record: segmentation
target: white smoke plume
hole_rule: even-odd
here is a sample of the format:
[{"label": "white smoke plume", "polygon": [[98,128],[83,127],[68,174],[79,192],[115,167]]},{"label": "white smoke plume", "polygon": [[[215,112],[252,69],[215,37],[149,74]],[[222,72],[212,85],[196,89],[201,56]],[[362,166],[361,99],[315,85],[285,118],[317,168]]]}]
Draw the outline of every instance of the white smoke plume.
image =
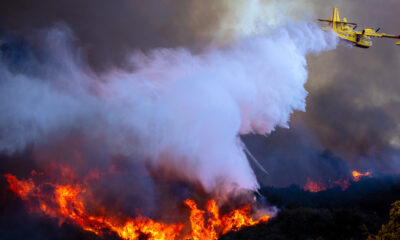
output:
[{"label": "white smoke plume", "polygon": [[28,60],[34,71],[14,71],[3,61],[0,66],[0,151],[11,153],[22,150],[28,145],[43,147],[55,137],[60,138],[72,131],[79,131],[90,139],[103,138],[106,144],[102,148],[107,150],[109,154],[121,154],[145,161],[152,166],[166,168],[179,176],[202,185],[208,193],[222,186],[228,191],[235,187],[254,190],[259,186],[243,151],[239,135],[251,133],[264,134],[270,133],[277,126],[286,127],[293,110],[304,110],[306,93],[304,86],[307,79],[306,54],[311,52],[316,53],[334,48],[337,40],[330,34],[324,33],[312,24],[299,24],[294,26],[288,25],[268,35],[257,35],[246,38],[235,44],[196,55],[184,49],[156,49],[148,54],[136,53],[131,57],[132,72],[115,69],[101,76],[94,75],[68,44],[68,32],[63,28],[56,28],[48,33],[46,43],[50,60],[42,61]]}]

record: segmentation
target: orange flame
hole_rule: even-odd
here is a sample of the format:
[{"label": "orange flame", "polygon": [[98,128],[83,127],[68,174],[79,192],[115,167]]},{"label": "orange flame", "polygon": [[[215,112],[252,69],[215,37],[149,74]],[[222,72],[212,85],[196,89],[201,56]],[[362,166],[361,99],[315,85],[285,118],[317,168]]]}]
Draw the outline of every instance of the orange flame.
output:
[{"label": "orange flame", "polygon": [[[308,176],[306,183],[303,188],[303,189],[307,191],[313,192],[313,193],[322,191],[339,186],[344,190],[345,190],[350,186],[351,182],[350,178],[340,177],[339,179],[335,180],[329,180],[325,183],[324,183],[320,181],[312,181]],[[352,177],[353,175],[352,181],[356,182],[360,181],[361,178],[366,177],[372,177],[372,173],[370,172],[361,173],[357,171],[353,170],[355,171],[352,171]]]},{"label": "orange flame", "polygon": [[207,202],[206,206],[207,212],[209,216],[207,222],[205,223],[204,215],[206,212],[202,210],[198,209],[196,204],[193,200],[187,199],[185,202],[186,205],[190,207],[191,211],[190,219],[192,232],[188,237],[194,240],[211,239],[218,239],[220,234],[224,234],[230,231],[236,231],[245,226],[251,226],[263,222],[267,222],[271,216],[267,215],[262,217],[257,220],[253,220],[249,215],[251,210],[249,206],[235,210],[227,214],[220,217],[219,214],[219,209],[214,199]]},{"label": "orange flame", "polygon": [[[246,226],[250,226],[262,222],[267,222],[270,216],[266,215],[256,220],[250,217],[251,208],[249,206],[235,210],[224,215],[220,216],[220,212],[215,200],[211,200],[206,203],[206,210],[198,209],[197,204],[192,200],[188,199],[184,202],[190,209],[190,226],[186,226],[185,223],[168,223],[158,222],[143,216],[139,216],[135,218],[127,218],[122,220],[115,217],[108,217],[91,214],[86,210],[84,199],[86,192],[84,185],[74,184],[59,185],[51,183],[47,183],[35,184],[31,177],[27,180],[19,180],[14,176],[10,174],[5,175],[11,190],[14,192],[22,199],[28,202],[29,210],[36,213],[59,219],[60,224],[65,221],[75,224],[79,226],[86,231],[92,232],[99,236],[103,236],[105,229],[113,231],[121,238],[125,240],[131,240],[138,239],[145,234],[148,240],[193,239],[193,240],[210,239],[217,239],[220,235],[230,231],[234,231]],[[190,235],[181,233],[185,226],[191,229]],[[49,192],[49,188],[54,190]]]},{"label": "orange flame", "polygon": [[327,187],[321,182],[312,181],[310,178],[307,178],[306,185],[305,183],[304,190],[305,190],[313,193],[323,191],[327,189]]},{"label": "orange flame", "polygon": [[34,185],[32,179],[28,179],[27,181],[20,181],[14,176],[10,174],[6,174],[5,177],[9,183],[10,185],[10,189],[17,194],[23,199],[25,199],[27,195],[34,187]]},{"label": "orange flame", "polygon": [[372,175],[372,173],[368,171],[364,173],[360,173],[360,172],[354,170],[353,172],[352,170],[353,180],[353,181],[357,182],[361,180],[361,178],[366,177],[371,177]]},{"label": "orange flame", "polygon": [[349,179],[342,177],[338,178],[340,179],[330,181],[330,188],[338,186],[341,187],[341,188],[343,191],[347,189],[350,185],[351,184]]}]

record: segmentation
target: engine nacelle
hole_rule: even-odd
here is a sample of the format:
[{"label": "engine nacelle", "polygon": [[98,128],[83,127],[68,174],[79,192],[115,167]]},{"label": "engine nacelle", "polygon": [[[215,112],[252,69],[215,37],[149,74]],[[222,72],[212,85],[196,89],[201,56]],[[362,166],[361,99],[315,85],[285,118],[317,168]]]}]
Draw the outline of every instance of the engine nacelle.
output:
[{"label": "engine nacelle", "polygon": [[376,33],[374,29],[364,29],[363,32],[363,34],[372,34]]}]

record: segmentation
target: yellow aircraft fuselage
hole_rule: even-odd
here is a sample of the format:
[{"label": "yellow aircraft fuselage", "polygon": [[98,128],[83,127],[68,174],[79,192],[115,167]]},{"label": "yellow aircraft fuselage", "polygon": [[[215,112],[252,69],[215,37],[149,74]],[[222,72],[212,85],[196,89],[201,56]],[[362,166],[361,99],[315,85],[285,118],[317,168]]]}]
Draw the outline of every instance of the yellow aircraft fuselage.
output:
[{"label": "yellow aircraft fuselage", "polygon": [[[352,43],[358,47],[364,48],[368,48],[372,46],[372,42],[371,37],[376,37],[391,38],[400,39],[400,34],[399,36],[382,33],[378,33],[373,29],[365,29],[362,31],[354,31],[358,24],[348,22],[345,17],[342,22],[340,19],[338,8],[334,8],[333,15],[333,20],[331,16],[329,20],[323,20],[319,19],[319,21],[325,22],[329,22],[330,27],[323,28],[321,29],[328,30],[332,30],[339,38]],[[400,40],[395,44],[400,46]],[[354,26],[354,28],[349,26]]]}]

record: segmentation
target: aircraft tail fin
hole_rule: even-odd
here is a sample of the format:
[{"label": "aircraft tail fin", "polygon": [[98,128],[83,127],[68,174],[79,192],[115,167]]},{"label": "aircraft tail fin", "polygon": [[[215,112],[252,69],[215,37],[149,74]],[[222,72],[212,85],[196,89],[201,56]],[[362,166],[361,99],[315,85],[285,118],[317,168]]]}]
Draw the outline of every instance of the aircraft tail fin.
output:
[{"label": "aircraft tail fin", "polygon": [[340,23],[340,19],[339,12],[338,8],[335,7],[333,10],[333,17],[332,28],[335,33],[336,31],[341,29],[341,24],[338,24],[339,21]]},{"label": "aircraft tail fin", "polygon": [[334,8],[333,13],[333,21],[340,22],[340,19],[339,12],[338,8]]}]

